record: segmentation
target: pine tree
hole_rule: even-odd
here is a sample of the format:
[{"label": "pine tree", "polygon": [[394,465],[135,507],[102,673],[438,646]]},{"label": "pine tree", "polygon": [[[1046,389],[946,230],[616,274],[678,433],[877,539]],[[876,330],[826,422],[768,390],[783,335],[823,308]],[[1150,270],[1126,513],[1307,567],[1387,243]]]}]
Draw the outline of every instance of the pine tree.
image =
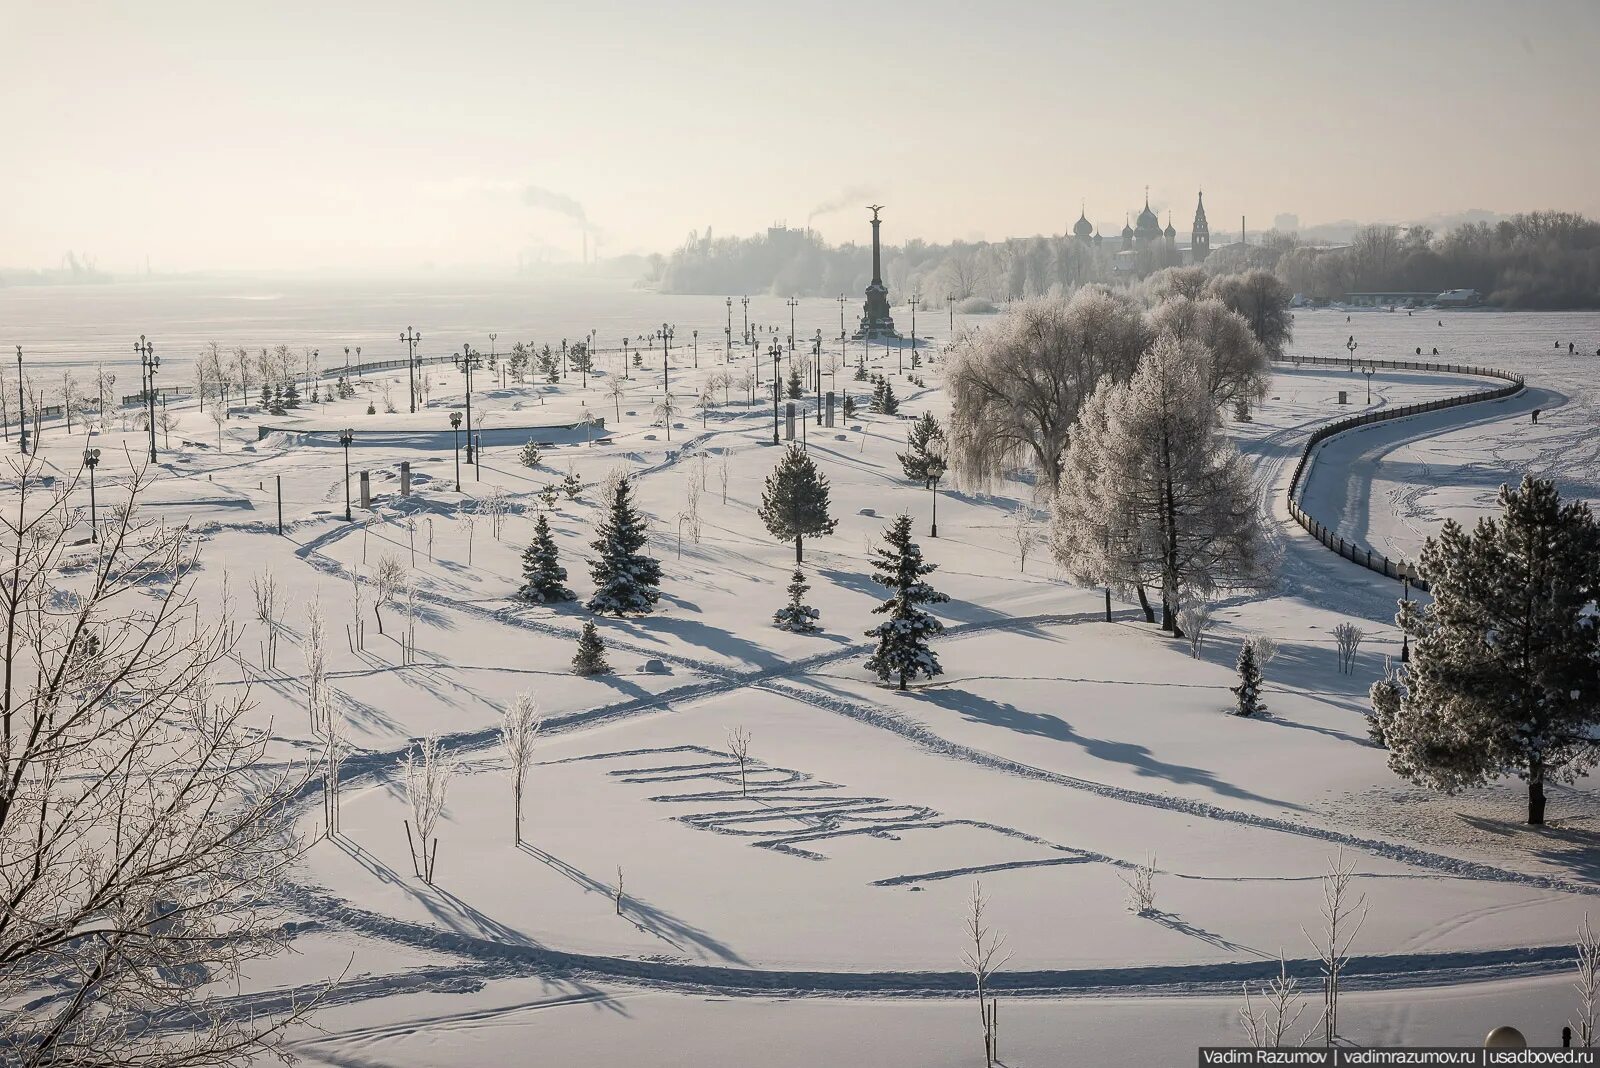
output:
[{"label": "pine tree", "polygon": [[1233,714],[1242,717],[1254,717],[1266,711],[1266,707],[1261,699],[1262,674],[1256,659],[1253,644],[1248,640],[1242,642],[1237,664],[1239,684],[1229,689],[1237,697]]},{"label": "pine tree", "polygon": [[543,604],[574,600],[575,595],[565,584],[567,569],[559,563],[558,551],[553,539],[546,514],[540,513],[536,520],[534,538],[522,555],[525,582],[518,595],[523,600]]},{"label": "pine tree", "polygon": [[857,407],[854,396],[846,392],[843,398],[843,415],[846,420],[850,419],[855,417]]},{"label": "pine tree", "polygon": [[1593,610],[1600,593],[1600,526],[1584,502],[1562,504],[1552,482],[1525,477],[1518,489],[1500,488],[1500,517],[1482,519],[1471,533],[1447,520],[1438,538],[1426,541],[1419,560],[1419,573],[1430,585],[1431,601],[1424,607],[1414,600],[1402,600],[1397,621],[1410,639],[1412,653],[1401,694],[1375,686],[1372,695],[1377,724],[1390,750],[1389,766],[1405,778],[1451,793],[1512,773],[1528,783],[1527,823],[1544,823],[1546,782],[1569,782],[1594,765],[1600,717],[1600,623]]},{"label": "pine tree", "polygon": [[797,566],[793,571],[791,581],[788,587],[789,603],[783,608],[774,613],[774,623],[780,629],[793,632],[806,633],[814,633],[820,629],[814,621],[821,617],[818,610],[803,603],[805,592],[810,588],[801,569]]},{"label": "pine tree", "polygon": [[929,586],[922,578],[936,569],[936,565],[924,563],[919,546],[911,539],[911,517],[901,514],[884,534],[885,544],[875,550],[873,581],[892,590],[894,595],[874,610],[874,614],[888,614],[887,619],[865,633],[878,639],[877,648],[865,664],[885,682],[897,679],[900,690],[906,689],[908,680],[920,675],[931,678],[943,672],[927,641],[943,631],[943,624],[918,606],[948,602],[948,597]]},{"label": "pine tree", "polygon": [[648,613],[659,598],[660,570],[659,562],[638,552],[646,545],[648,538],[644,517],[632,506],[630,478],[623,476],[618,479],[608,515],[600,524],[597,538],[591,545],[599,555],[590,561],[590,570],[597,590],[586,605],[592,612],[617,614]]},{"label": "pine tree", "polygon": [[536,468],[540,463],[542,456],[542,452],[536,440],[530,438],[519,451],[518,460],[524,466],[530,469]]},{"label": "pine tree", "polygon": [[592,620],[586,620],[583,625],[576,653],[572,660],[573,673],[585,676],[611,672],[611,668],[605,658],[604,645]]},{"label": "pine tree", "polygon": [[870,409],[873,413],[889,415],[897,414],[899,402],[893,391],[891,383],[884,376],[877,379],[872,398]]},{"label": "pine tree", "polygon": [[565,476],[561,484],[562,491],[566,493],[569,500],[576,501],[581,494],[583,484],[581,479],[575,472],[569,471]]},{"label": "pine tree", "polygon": [[865,367],[864,363],[858,363],[853,377],[854,381],[864,382],[869,380],[869,376]]},{"label": "pine tree", "polygon": [[932,488],[943,476],[946,468],[945,455],[946,435],[932,413],[923,413],[908,429],[907,440],[908,452],[896,454],[907,478],[922,484],[924,488]]},{"label": "pine tree", "polygon": [[285,408],[292,409],[297,409],[300,405],[300,396],[294,381],[290,380],[283,392],[282,397],[282,403]]},{"label": "pine tree", "polygon": [[800,399],[803,395],[803,386],[798,366],[791,364],[787,382],[786,396],[790,399]]},{"label": "pine tree", "polygon": [[766,481],[761,504],[758,513],[773,537],[781,541],[793,540],[796,548],[796,563],[803,560],[803,536],[831,534],[838,522],[828,516],[830,482],[818,470],[805,450],[792,444]]}]

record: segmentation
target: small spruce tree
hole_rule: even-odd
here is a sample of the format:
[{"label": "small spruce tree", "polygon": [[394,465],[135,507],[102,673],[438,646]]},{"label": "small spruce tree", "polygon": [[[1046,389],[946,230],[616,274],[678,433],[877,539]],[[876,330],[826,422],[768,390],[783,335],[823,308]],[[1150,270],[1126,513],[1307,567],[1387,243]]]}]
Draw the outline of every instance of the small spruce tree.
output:
[{"label": "small spruce tree", "polygon": [[899,689],[906,690],[908,680],[921,676],[931,678],[943,672],[928,640],[942,632],[943,624],[919,606],[947,602],[949,597],[931,588],[922,578],[936,569],[936,565],[924,563],[919,546],[911,539],[911,517],[901,514],[884,533],[885,544],[875,548],[873,580],[891,590],[893,595],[874,610],[874,614],[886,614],[889,618],[866,632],[866,636],[876,638],[878,645],[865,665],[885,682],[897,680]]},{"label": "small spruce tree", "polygon": [[856,414],[857,405],[852,394],[845,393],[843,399],[843,415],[845,419],[852,419]]},{"label": "small spruce tree", "polygon": [[798,365],[791,364],[787,382],[786,396],[790,399],[800,399],[803,394],[803,386]]},{"label": "small spruce tree", "polygon": [[1241,648],[1237,661],[1239,684],[1230,688],[1236,699],[1233,714],[1242,717],[1254,717],[1267,710],[1261,698],[1262,674],[1251,642],[1247,640],[1241,643]]},{"label": "small spruce tree", "polygon": [[838,522],[828,516],[829,486],[827,478],[821,474],[807,452],[798,445],[792,444],[767,479],[758,513],[773,537],[781,541],[795,541],[797,564],[803,560],[803,538],[807,535],[817,536],[832,533]]},{"label": "small spruce tree", "polygon": [[879,414],[892,415],[897,414],[899,403],[890,383],[885,377],[882,381],[881,390],[881,396],[879,400]]},{"label": "small spruce tree", "polygon": [[792,632],[805,633],[813,633],[820,630],[815,621],[820,617],[820,611],[803,603],[803,598],[809,587],[801,568],[797,567],[793,571],[791,581],[788,587],[789,601],[787,605],[774,613],[774,623],[780,629]]},{"label": "small spruce tree", "polygon": [[519,462],[524,466],[530,469],[536,468],[541,461],[542,453],[537,442],[530,438],[521,449],[518,455]]},{"label": "small spruce tree", "polygon": [[932,413],[925,413],[913,422],[907,433],[907,452],[897,454],[907,479],[921,483],[924,488],[931,488],[944,476],[946,465],[944,450],[946,435]]},{"label": "small spruce tree", "polygon": [[282,403],[285,408],[292,409],[297,409],[301,402],[298,390],[293,380],[291,380],[284,389],[282,396]]},{"label": "small spruce tree", "polygon": [[573,673],[583,676],[608,673],[612,670],[605,657],[604,645],[592,620],[586,620],[580,634],[577,651],[572,660]]},{"label": "small spruce tree", "polygon": [[589,564],[596,591],[586,605],[591,611],[618,615],[649,612],[658,599],[661,571],[659,562],[639,552],[648,541],[645,519],[632,505],[630,479],[624,475],[617,480],[614,493],[608,502],[609,512],[600,524],[597,538],[591,544],[598,554]]},{"label": "small spruce tree", "polygon": [[552,537],[547,517],[542,513],[536,518],[534,538],[522,555],[522,564],[525,581],[518,595],[522,600],[543,604],[574,600],[575,595],[565,584],[567,569],[559,563],[558,551]]},{"label": "small spruce tree", "polygon": [[581,478],[574,472],[569,471],[565,476],[561,484],[562,491],[566,493],[569,500],[574,501],[578,500],[583,486]]}]

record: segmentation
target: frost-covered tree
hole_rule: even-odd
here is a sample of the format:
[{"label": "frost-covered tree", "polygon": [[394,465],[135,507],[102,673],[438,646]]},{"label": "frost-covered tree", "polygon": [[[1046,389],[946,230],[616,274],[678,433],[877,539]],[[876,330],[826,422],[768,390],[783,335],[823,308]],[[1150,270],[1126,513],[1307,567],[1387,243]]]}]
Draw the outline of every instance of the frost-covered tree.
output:
[{"label": "frost-covered tree", "polygon": [[885,682],[897,680],[899,689],[906,690],[908,680],[921,676],[931,678],[943,672],[928,640],[943,632],[943,624],[920,606],[947,602],[949,598],[922,580],[938,566],[924,562],[920,548],[912,539],[910,517],[902,513],[884,532],[885,545],[874,548],[873,580],[891,591],[892,595],[873,611],[889,618],[866,632],[866,636],[877,638],[877,647],[865,665]]},{"label": "frost-covered tree", "polygon": [[1149,320],[1155,333],[1170,333],[1179,338],[1198,343],[1204,357],[1197,368],[1211,401],[1220,409],[1242,406],[1245,411],[1265,397],[1270,373],[1267,351],[1254,335],[1245,319],[1216,298],[1198,300],[1176,297],[1159,305],[1150,312]]},{"label": "frost-covered tree", "polygon": [[373,606],[375,619],[380,635],[384,634],[384,629],[381,611],[395,602],[405,582],[405,566],[399,558],[390,554],[383,554],[379,559],[373,573],[374,597]]},{"label": "frost-covered tree", "polygon": [[1261,698],[1262,675],[1256,659],[1254,643],[1247,640],[1242,642],[1236,666],[1239,678],[1239,684],[1229,689],[1236,696],[1233,714],[1243,717],[1253,717],[1266,710]]},{"label": "frost-covered tree", "polygon": [[597,538],[590,544],[597,554],[590,562],[590,571],[597,590],[587,603],[589,611],[619,615],[649,612],[658,600],[661,571],[659,561],[640,553],[649,540],[645,517],[633,506],[631,480],[625,473],[616,478],[611,496],[605,499],[609,512],[599,525]]},{"label": "frost-covered tree", "polygon": [[1568,782],[1594,765],[1600,716],[1600,622],[1595,615],[1600,588],[1600,527],[1584,502],[1562,503],[1552,482],[1526,477],[1518,488],[1501,487],[1499,517],[1482,519],[1470,533],[1452,520],[1422,548],[1418,568],[1433,597],[1425,606],[1414,600],[1401,601],[1397,622],[1410,638],[1411,654],[1402,695],[1374,695],[1374,710],[1390,752],[1390,767],[1409,780],[1451,793],[1510,774],[1528,783],[1527,823],[1544,823],[1546,782]]},{"label": "frost-covered tree", "polygon": [[517,694],[512,704],[501,711],[500,740],[506,756],[507,770],[512,782],[514,835],[514,843],[520,843],[524,791],[528,770],[532,766],[536,740],[543,724],[535,697],[531,691],[524,691]]},{"label": "frost-covered tree", "polygon": [[807,452],[798,445],[792,444],[767,479],[758,513],[773,537],[781,541],[794,540],[797,564],[803,560],[803,537],[831,534],[838,523],[828,515],[830,486],[827,478],[819,471]]},{"label": "frost-covered tree", "polygon": [[523,600],[543,604],[574,600],[575,595],[565,584],[567,569],[559,563],[559,555],[545,514],[541,513],[536,518],[534,537],[522,555],[524,583],[517,595]]},{"label": "frost-covered tree", "polygon": [[1258,583],[1263,573],[1264,532],[1249,467],[1218,427],[1217,414],[1195,369],[1201,357],[1196,345],[1162,334],[1128,383],[1106,380],[1087,402],[1064,459],[1064,474],[1052,515],[1052,549],[1064,568],[1081,581],[1127,590],[1154,584],[1162,590],[1162,628],[1181,634],[1176,619],[1180,590],[1203,597],[1224,588]]},{"label": "frost-covered tree", "polygon": [[1061,483],[1061,459],[1079,411],[1104,376],[1120,382],[1131,376],[1152,339],[1140,304],[1130,296],[1085,286],[1068,299],[1044,298],[1019,303],[982,331],[963,335],[949,350],[945,375],[952,406],[948,427],[952,473],[959,487],[981,487],[1027,463],[1035,467],[1051,491]]},{"label": "frost-covered tree", "polygon": [[523,466],[530,469],[536,468],[541,463],[542,451],[535,439],[530,439],[519,449],[518,460]]},{"label": "frost-covered tree", "polygon": [[[456,769],[437,737],[429,735],[405,754],[401,765],[402,781],[411,816],[407,829],[415,872],[425,883],[432,884],[438,841],[434,832],[445,805],[448,786]],[[415,839],[410,835],[414,824]]]},{"label": "frost-covered tree", "polygon": [[576,655],[572,658],[573,673],[584,676],[607,673],[611,670],[605,658],[604,645],[592,621],[586,620],[581,630]]},{"label": "frost-covered tree", "polygon": [[804,595],[810,588],[801,569],[797,566],[794,570],[788,588],[789,602],[773,614],[774,624],[781,630],[803,633],[815,633],[819,628],[815,622],[820,616],[820,611],[804,603]]},{"label": "frost-covered tree", "polygon": [[308,778],[265,758],[273,739],[251,720],[246,688],[217,685],[236,676],[238,631],[225,595],[220,613],[196,598],[197,544],[189,534],[140,519],[136,505],[155,473],[136,469],[123,486],[127,496],[102,514],[101,540],[92,556],[78,557],[69,547],[76,479],[57,476],[48,489],[33,457],[6,458],[7,507],[0,519],[0,619],[7,680],[0,709],[0,1018],[0,1062],[19,1065],[244,1066],[276,1054],[286,1025],[307,1011],[304,1005],[270,1017],[240,1012],[232,1001],[235,981],[253,962],[284,949],[293,929],[267,889],[296,858],[290,803]]},{"label": "frost-covered tree", "polygon": [[1293,317],[1289,307],[1293,295],[1288,287],[1269,271],[1257,269],[1238,274],[1221,274],[1212,279],[1207,292],[1243,318],[1270,358],[1279,358],[1292,335]]}]

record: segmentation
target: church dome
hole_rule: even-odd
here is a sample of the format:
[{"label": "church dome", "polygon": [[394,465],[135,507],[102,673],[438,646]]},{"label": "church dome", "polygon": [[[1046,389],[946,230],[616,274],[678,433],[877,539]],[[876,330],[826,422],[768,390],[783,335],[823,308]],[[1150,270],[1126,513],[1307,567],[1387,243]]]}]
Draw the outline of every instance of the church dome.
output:
[{"label": "church dome", "polygon": [[1074,225],[1073,230],[1074,234],[1079,237],[1089,237],[1094,231],[1094,227],[1087,219],[1085,214],[1081,212],[1080,217]]},{"label": "church dome", "polygon": [[1131,225],[1126,223],[1122,231],[1122,236],[1126,238],[1130,238],[1134,236],[1135,232]]},{"label": "church dome", "polygon": [[1176,239],[1177,233],[1171,222],[1170,213],[1169,211],[1169,219],[1164,231],[1164,236],[1170,240]]},{"label": "church dome", "polygon": [[1096,228],[1093,237],[1093,241],[1096,246],[1100,245],[1103,240],[1102,236]]}]

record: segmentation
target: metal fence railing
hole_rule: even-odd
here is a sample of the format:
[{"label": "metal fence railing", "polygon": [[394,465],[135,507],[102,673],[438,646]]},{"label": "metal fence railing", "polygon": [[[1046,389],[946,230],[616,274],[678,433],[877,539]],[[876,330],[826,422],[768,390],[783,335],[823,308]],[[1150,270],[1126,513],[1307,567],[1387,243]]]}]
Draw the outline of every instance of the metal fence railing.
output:
[{"label": "metal fence railing", "polygon": [[1491,401],[1515,395],[1524,389],[1524,378],[1498,369],[1475,366],[1408,361],[1366,360],[1353,361],[1332,357],[1302,357],[1295,359],[1286,358],[1277,362],[1303,365],[1358,369],[1368,367],[1468,375],[1496,379],[1508,383],[1497,388],[1375,411],[1337,421],[1320,428],[1309,438],[1297,464],[1288,491],[1289,512],[1295,521],[1327,547],[1346,559],[1392,579],[1407,579],[1415,588],[1427,590],[1427,583],[1418,577],[1414,563],[1394,559],[1354,540],[1343,537],[1300,508],[1299,494],[1315,450],[1324,442],[1337,435],[1365,426],[1473,403]]}]

